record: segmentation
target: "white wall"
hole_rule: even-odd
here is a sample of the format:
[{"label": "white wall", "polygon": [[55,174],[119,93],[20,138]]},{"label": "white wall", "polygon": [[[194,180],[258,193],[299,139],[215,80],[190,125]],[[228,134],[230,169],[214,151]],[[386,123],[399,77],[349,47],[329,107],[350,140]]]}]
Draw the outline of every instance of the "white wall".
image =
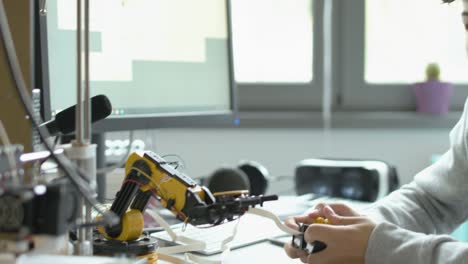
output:
[{"label": "white wall", "polygon": [[[431,155],[445,152],[449,145],[448,137],[449,129],[415,130],[406,129],[336,130],[326,133],[318,129],[262,129],[228,128],[224,129],[163,129],[151,131],[138,131],[134,137],[145,140],[146,148],[154,151],[161,155],[168,154],[178,154],[183,158],[186,164],[186,173],[193,178],[208,175],[221,165],[236,165],[240,160],[245,159],[258,161],[266,167],[272,176],[293,175],[295,164],[302,159],[316,157],[363,158],[372,158],[384,160],[396,166],[402,183],[409,182],[416,173],[430,164]],[[283,193],[293,190],[292,180],[287,180],[271,184],[270,192],[279,192]],[[108,133],[108,139],[123,138],[128,137],[128,133]]]}]

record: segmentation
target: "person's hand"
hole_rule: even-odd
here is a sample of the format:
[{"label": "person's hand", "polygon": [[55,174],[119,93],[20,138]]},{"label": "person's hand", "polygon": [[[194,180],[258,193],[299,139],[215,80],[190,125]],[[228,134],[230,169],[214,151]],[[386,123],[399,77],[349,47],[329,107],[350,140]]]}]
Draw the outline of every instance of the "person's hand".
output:
[{"label": "person's hand", "polygon": [[320,241],[324,242],[327,246],[325,250],[309,255],[303,251],[292,247],[291,245],[285,245],[285,250],[289,257],[294,258],[299,258],[305,263],[354,263],[359,264],[364,263],[365,254],[369,237],[376,225],[369,218],[362,216],[348,206],[341,204],[319,204],[312,212],[304,216],[294,217],[287,220],[286,223],[289,227],[298,229],[297,223],[312,223],[314,219],[320,216],[328,219],[331,225],[317,224],[311,224],[305,233],[305,239],[307,242]]},{"label": "person's hand", "polygon": [[314,241],[320,241],[326,244],[327,248],[319,252],[307,256],[306,263],[325,263],[332,264],[336,263],[359,264],[365,264],[365,255],[370,235],[375,227],[375,222],[364,216],[341,216],[335,215],[332,220],[329,218],[331,225],[317,224],[313,224],[309,226],[304,235],[305,240],[310,243]]},{"label": "person's hand", "polygon": [[[300,258],[302,262],[306,263],[307,261],[308,254],[304,251],[293,247],[291,243],[286,243],[284,246],[284,250],[285,250],[287,255],[291,258]],[[299,216],[291,217],[286,219],[285,224],[289,227],[296,230],[299,230],[299,223],[312,223],[314,219],[314,218],[309,217],[309,215],[305,215],[303,216]]]},{"label": "person's hand", "polygon": [[[315,218],[321,217],[329,219],[330,223],[332,224],[337,222],[335,215],[346,216],[359,216],[359,213],[358,213],[348,206],[341,203],[330,203],[332,204],[318,203],[311,212],[306,215],[300,216],[291,217],[286,220],[285,223],[287,226],[293,229],[298,230],[299,228],[298,224],[304,223],[305,224],[309,224],[313,223]],[[288,242],[284,247],[284,248],[288,256],[292,258],[300,258],[304,263],[308,261],[307,260],[308,254],[302,250],[295,248]]]}]

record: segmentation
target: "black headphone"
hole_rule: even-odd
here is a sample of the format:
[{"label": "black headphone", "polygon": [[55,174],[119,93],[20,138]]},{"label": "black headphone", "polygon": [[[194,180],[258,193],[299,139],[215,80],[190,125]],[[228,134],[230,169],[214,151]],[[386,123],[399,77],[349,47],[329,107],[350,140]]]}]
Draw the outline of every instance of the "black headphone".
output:
[{"label": "black headphone", "polygon": [[228,167],[223,167],[216,170],[209,176],[205,183],[205,184],[212,193],[220,192],[238,190],[249,190],[250,195],[260,195],[265,194],[268,186],[268,182],[270,177],[267,169],[256,161],[241,161],[238,166],[234,168]]}]

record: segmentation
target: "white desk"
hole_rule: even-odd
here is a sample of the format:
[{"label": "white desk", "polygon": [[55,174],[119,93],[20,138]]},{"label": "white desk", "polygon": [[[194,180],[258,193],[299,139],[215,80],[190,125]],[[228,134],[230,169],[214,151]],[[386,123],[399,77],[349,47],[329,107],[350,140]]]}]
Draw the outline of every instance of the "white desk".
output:
[{"label": "white desk", "polygon": [[[285,253],[283,248],[268,241],[264,241],[259,243],[244,247],[231,250],[231,251],[223,263],[227,264],[250,263],[276,263],[280,264],[287,263],[303,263],[298,259],[290,259]],[[307,197],[290,197],[280,197],[279,201],[271,203],[265,203],[265,208],[270,210],[280,215],[294,215],[304,211],[319,202],[342,202],[347,203],[351,206],[359,210],[370,206],[370,203],[353,201],[334,198],[327,198],[325,197],[314,200],[308,200]],[[215,260],[219,260],[220,254],[209,256],[209,257],[201,255],[200,256]],[[157,263],[168,263],[166,262],[160,261]],[[183,257],[181,254],[179,257]]]},{"label": "white desk", "polygon": [[[277,264],[302,263],[299,259],[290,259],[286,254],[282,248],[267,241],[260,243],[232,250],[224,261],[224,264],[254,263],[272,263]],[[221,254],[205,257],[209,259],[215,260],[219,259],[220,255]],[[169,263],[162,261],[157,262],[163,264]]]},{"label": "white desk", "polygon": [[[240,263],[302,263],[298,260],[292,260],[285,253],[283,248],[268,241],[264,241],[239,248],[232,249],[223,263],[229,264]],[[271,229],[271,235],[274,236],[284,234],[274,223],[272,220],[248,214],[242,218],[237,231],[236,237],[241,239],[242,235],[250,234],[257,231],[257,232],[261,238],[266,232],[269,234]],[[264,207],[278,215],[296,215],[302,213],[307,208],[303,203],[305,199],[298,197],[288,196],[290,197],[280,197],[279,201],[265,203]],[[210,256],[198,255],[202,257],[213,260],[220,260],[220,254]],[[177,257],[183,258],[183,254],[177,254]],[[161,261],[157,263],[168,263]]]}]

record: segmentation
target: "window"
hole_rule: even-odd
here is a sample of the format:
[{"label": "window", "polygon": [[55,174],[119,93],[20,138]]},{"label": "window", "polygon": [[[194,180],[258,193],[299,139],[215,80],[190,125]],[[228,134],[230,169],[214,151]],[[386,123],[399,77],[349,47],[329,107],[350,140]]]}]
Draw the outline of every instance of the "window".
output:
[{"label": "window", "polygon": [[[412,111],[416,108],[411,88],[412,83],[424,80],[425,66],[431,62],[437,62],[441,68],[441,79],[455,84],[452,110],[461,110],[468,95],[468,61],[465,50],[464,30],[461,17],[462,7],[461,0],[450,4],[443,4],[438,0],[383,0],[379,1],[365,0],[351,0],[347,1],[333,1],[332,35],[333,39],[333,109],[339,111]],[[231,2],[232,8],[233,47],[236,81],[238,82],[240,109],[245,110],[277,111],[288,110],[320,111],[322,107],[323,85],[323,18],[324,0],[237,0]]]},{"label": "window", "polygon": [[312,81],[313,75],[312,67],[313,63],[313,23],[312,4],[310,0],[297,0],[293,1],[283,0],[236,0],[231,3],[232,10],[233,52],[235,60],[235,74],[237,82],[248,83],[308,83]]},{"label": "window", "polygon": [[311,0],[233,0],[231,4],[231,9],[233,40],[233,49],[235,77],[239,87],[240,110],[271,110],[320,109],[322,92],[319,86],[321,82],[321,58],[312,54],[320,54],[321,45],[315,41],[317,37],[320,38],[320,25],[314,22],[321,19],[320,8],[321,3]]},{"label": "window", "polygon": [[371,1],[367,0],[366,4],[365,45],[365,80],[369,83],[410,83],[425,80],[424,71],[427,64],[433,62],[438,63],[441,68],[441,79],[451,82],[462,83],[468,83],[468,66],[464,42],[465,42],[464,29],[461,18],[462,2],[457,1],[449,5],[441,5],[440,1],[430,0],[389,0]]},{"label": "window", "polygon": [[413,82],[422,81],[426,63],[435,60],[441,64],[443,79],[455,83],[455,89],[452,104],[452,110],[461,110],[468,92],[466,83],[468,79],[467,71],[468,61],[464,48],[464,35],[461,15],[462,9],[460,3],[444,4],[440,1],[408,0],[383,0],[379,1],[365,0],[355,0],[351,1],[336,1],[335,10],[339,15],[336,22],[338,30],[339,46],[335,53],[339,56],[338,61],[340,66],[338,76],[340,86],[336,88],[340,93],[340,108],[344,110],[385,111],[414,111],[414,98],[410,87]]}]

